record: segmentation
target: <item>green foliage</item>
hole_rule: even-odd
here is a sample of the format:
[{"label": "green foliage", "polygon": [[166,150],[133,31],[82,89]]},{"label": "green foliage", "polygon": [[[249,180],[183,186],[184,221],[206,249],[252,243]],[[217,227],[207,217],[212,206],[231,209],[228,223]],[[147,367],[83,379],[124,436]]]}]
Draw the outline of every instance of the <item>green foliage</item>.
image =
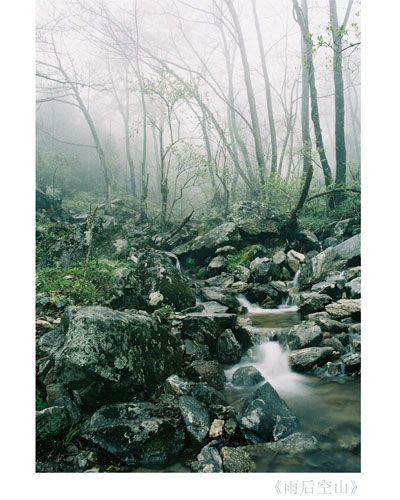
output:
[{"label": "green foliage", "polygon": [[171,437],[166,436],[164,439],[156,437],[149,440],[141,446],[141,452],[144,453],[158,452],[162,451],[167,452],[173,449],[174,443]]},{"label": "green foliage", "polygon": [[37,411],[41,411],[46,408],[48,407],[48,405],[47,403],[38,392],[36,392],[35,401],[36,409]]},{"label": "green foliage", "polygon": [[61,299],[67,297],[70,304],[79,305],[90,305],[106,302],[113,294],[113,279],[112,272],[117,267],[117,263],[103,259],[90,259],[86,271],[86,277],[83,278],[85,267],[85,261],[78,261],[74,265],[61,270],[53,267],[48,267],[38,270],[36,276],[36,289],[37,293],[44,293],[50,295],[50,303],[54,304]]},{"label": "green foliage", "polygon": [[206,275],[206,269],[205,267],[201,267],[197,272],[197,278],[200,279],[204,279]]},{"label": "green foliage", "polygon": [[196,262],[194,258],[189,256],[185,258],[184,266],[187,268],[192,269],[196,266]]},{"label": "green foliage", "polygon": [[268,181],[267,188],[266,188],[268,203],[272,205],[277,215],[288,215],[294,208],[298,200],[301,187],[301,177],[297,177],[289,179],[283,178],[278,175],[271,175]]},{"label": "green foliage", "polygon": [[227,259],[227,268],[228,272],[232,272],[240,265],[246,262],[255,258],[255,253],[257,245],[252,245],[247,247],[239,253]]},{"label": "green foliage", "polygon": [[80,430],[80,426],[71,426],[64,440],[65,445],[68,445],[74,437],[79,431]]},{"label": "green foliage", "polygon": [[175,307],[169,304],[163,304],[161,308],[157,310],[161,313],[167,316],[175,312]]}]

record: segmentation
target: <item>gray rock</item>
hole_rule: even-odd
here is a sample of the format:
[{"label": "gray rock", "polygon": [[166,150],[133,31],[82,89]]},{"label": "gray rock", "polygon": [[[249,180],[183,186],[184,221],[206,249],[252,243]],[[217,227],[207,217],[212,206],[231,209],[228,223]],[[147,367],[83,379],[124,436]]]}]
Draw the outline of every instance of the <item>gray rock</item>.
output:
[{"label": "gray rock", "polygon": [[174,249],[173,253],[179,256],[189,254],[189,253],[203,258],[214,253],[217,248],[227,245],[237,247],[241,242],[241,237],[235,224],[231,222],[226,222],[209,231],[209,232],[202,236],[198,236],[193,242],[184,244]]},{"label": "gray rock", "polygon": [[233,284],[234,280],[234,279],[231,274],[225,273],[227,272],[222,272],[220,275],[208,278],[205,282],[206,286],[209,287],[216,288],[220,288],[224,289],[229,287]]},{"label": "gray rock", "polygon": [[272,280],[276,280],[280,278],[280,267],[267,257],[256,257],[250,264],[251,279],[257,283],[266,284]]},{"label": "gray rock", "polygon": [[51,384],[47,385],[46,390],[47,395],[46,400],[49,406],[53,406],[55,400],[56,400],[63,397],[64,396],[69,396],[68,392],[64,386],[60,384],[56,383]]},{"label": "gray rock", "polygon": [[261,374],[255,367],[251,366],[243,367],[237,369],[234,373],[232,377],[232,384],[236,386],[250,386],[255,385],[265,380]]},{"label": "gray rock", "polygon": [[238,251],[237,250],[235,247],[228,245],[226,245],[226,246],[218,248],[215,252],[215,255],[229,255],[234,254]]},{"label": "gray rock", "polygon": [[71,398],[67,396],[62,396],[54,401],[54,406],[62,407],[66,409],[68,413],[71,426],[72,425],[76,425],[81,419],[81,412],[79,408]]},{"label": "gray rock", "polygon": [[240,308],[240,304],[233,294],[225,289],[214,287],[207,287],[202,289],[202,294],[203,300],[208,301],[215,301],[227,307],[230,312],[236,312]]},{"label": "gray rock", "polygon": [[233,205],[230,209],[229,220],[233,221],[243,235],[247,237],[259,236],[277,237],[281,236],[286,221],[283,217],[279,216],[273,211],[271,206],[253,201],[244,201]]},{"label": "gray rock", "polygon": [[353,299],[360,298],[361,296],[361,277],[357,277],[359,278],[355,278],[346,284],[345,288],[347,293],[349,297]]},{"label": "gray rock", "polygon": [[140,284],[140,296],[148,303],[148,307],[155,309],[159,308],[162,304],[168,304],[174,307],[179,311],[194,306],[196,303],[195,295],[178,269],[170,261],[166,256],[160,253],[152,252],[147,252],[140,257],[135,273]]},{"label": "gray rock", "polygon": [[228,406],[228,403],[223,394],[214,388],[203,382],[198,382],[193,391],[193,396],[198,400],[204,402],[208,406],[215,405]]},{"label": "gray rock", "polygon": [[223,466],[225,472],[234,473],[234,472],[241,473],[246,473],[250,472],[255,469],[255,464],[249,455],[242,449],[238,448],[226,447],[226,446],[221,449],[221,453]]},{"label": "gray rock", "polygon": [[203,444],[207,439],[210,428],[210,419],[209,414],[206,408],[204,408],[198,400],[191,396],[181,396],[179,399],[179,407],[187,432],[196,445]]},{"label": "gray rock", "polygon": [[282,250],[280,250],[274,254],[272,259],[275,264],[280,265],[284,264],[286,261],[286,255],[284,251]]},{"label": "gray rock", "polygon": [[223,305],[218,302],[214,301],[210,301],[208,302],[203,302],[202,304],[206,313],[208,314],[221,313],[225,313],[227,312],[229,308],[228,307]]},{"label": "gray rock", "polygon": [[180,396],[189,394],[193,388],[194,383],[183,379],[176,375],[171,375],[166,379],[165,384],[165,392],[176,396]]},{"label": "gray rock", "polygon": [[209,443],[209,444],[202,448],[200,452],[197,456],[197,461],[192,464],[192,470],[195,472],[211,473],[216,472],[223,472],[222,467],[222,460],[220,455],[218,451],[215,447],[213,442]]},{"label": "gray rock", "polygon": [[222,272],[226,270],[226,260],[223,256],[219,255],[214,258],[210,262],[207,267],[207,276],[212,277],[218,275]]},{"label": "gray rock", "polygon": [[299,372],[303,372],[311,369],[315,365],[319,365],[327,361],[331,357],[334,350],[332,347],[308,347],[300,350],[296,350],[290,353],[288,357],[289,363],[292,369]]},{"label": "gray rock", "polygon": [[336,351],[342,354],[343,353],[345,349],[343,345],[340,341],[340,340],[334,337],[324,338],[321,344],[322,347],[327,346],[331,347]]},{"label": "gray rock", "polygon": [[347,265],[358,265],[353,263],[360,259],[360,242],[361,240],[360,233],[334,247],[330,247],[325,250],[312,259],[306,262],[301,271],[299,279],[303,286],[311,285],[319,282],[325,279],[330,272],[341,270]]},{"label": "gray rock", "polygon": [[291,456],[305,453],[315,451],[319,449],[319,444],[317,440],[314,436],[299,432],[297,432],[275,442],[258,444],[241,447],[238,449],[244,451],[253,457],[257,457],[276,456],[277,453]]},{"label": "gray rock", "polygon": [[323,334],[320,327],[316,323],[312,322],[302,322],[301,324],[295,325],[281,335],[279,339],[281,343],[286,343],[290,349],[299,349],[316,346],[321,342]]},{"label": "gray rock", "polygon": [[345,373],[347,374],[351,374],[360,373],[361,365],[361,355],[358,353],[350,353],[350,354],[343,356],[342,361],[344,363],[345,367]]},{"label": "gray rock", "polygon": [[211,424],[210,430],[209,433],[209,438],[214,439],[222,436],[224,427],[225,421],[221,419],[214,419]]},{"label": "gray rock", "polygon": [[223,369],[221,365],[216,361],[208,361],[196,360],[189,365],[185,370],[188,377],[197,382],[204,382],[208,384],[218,390],[223,389],[225,380],[225,374]]},{"label": "gray rock", "polygon": [[242,265],[238,265],[235,269],[233,273],[235,280],[247,283],[249,281],[250,277],[250,269]]},{"label": "gray rock", "polygon": [[64,334],[64,343],[51,353],[57,377],[69,390],[74,390],[82,405],[89,408],[97,408],[106,402],[120,401],[152,391],[161,380],[180,369],[183,354],[178,340],[167,330],[146,314],[121,312],[98,306],[68,308],[62,318],[61,326]]},{"label": "gray rock", "polygon": [[267,381],[265,384],[249,395],[246,399],[242,410],[238,416],[237,420],[248,441],[256,443],[261,441],[271,441],[280,439],[291,433],[298,424],[297,418],[284,401],[279,396],[273,387]]},{"label": "gray rock", "polygon": [[261,344],[265,339],[265,338],[261,336],[257,328],[249,325],[239,325],[237,329],[235,329],[234,334],[240,345],[245,349]]},{"label": "gray rock", "polygon": [[247,290],[249,285],[246,283],[241,281],[237,281],[231,285],[231,290],[236,294],[244,294]]},{"label": "gray rock", "polygon": [[300,297],[300,301],[299,306],[301,314],[304,315],[324,310],[325,306],[332,302],[332,298],[327,295],[314,292],[307,293],[301,293],[299,297]]},{"label": "gray rock", "polygon": [[349,317],[359,318],[361,313],[361,303],[360,299],[340,299],[337,303],[333,303],[326,306],[325,309],[333,319],[338,320]]},{"label": "gray rock", "polygon": [[345,289],[346,280],[347,280],[346,274],[345,270],[340,273],[330,273],[327,277],[325,281],[314,284],[311,288],[312,292],[322,293],[328,295],[336,300],[342,298],[343,293]]},{"label": "gray rock", "polygon": [[323,249],[325,249],[329,247],[334,247],[338,245],[339,243],[339,242],[336,238],[332,237],[329,237],[324,240],[323,239],[322,245]]},{"label": "gray rock", "polygon": [[315,250],[319,251],[321,248],[320,244],[316,235],[310,231],[308,230],[303,230],[299,232],[298,232],[296,236],[296,240],[298,241],[300,246],[301,246],[302,250],[306,252]]},{"label": "gray rock", "polygon": [[299,270],[301,264],[302,264],[306,261],[305,255],[292,249],[287,254],[287,261],[288,265],[294,274],[295,273]]},{"label": "gray rock", "polygon": [[218,337],[216,349],[217,360],[221,363],[226,364],[234,364],[240,361],[241,355],[241,347],[239,343],[236,339],[233,333],[230,329],[227,329]]},{"label": "gray rock", "polygon": [[55,437],[59,435],[70,427],[70,417],[66,408],[59,406],[52,406],[36,412],[36,438],[40,440]]},{"label": "gray rock", "polygon": [[184,440],[184,432],[176,420],[168,417],[159,416],[159,412],[153,404],[145,402],[139,403],[125,403],[105,405],[93,414],[87,422],[82,426],[81,434],[85,439],[109,452],[130,466],[147,465],[159,466],[168,463],[179,455],[183,448]]},{"label": "gray rock", "polygon": [[326,311],[319,313],[314,313],[307,316],[307,318],[315,322],[324,331],[332,333],[339,333],[348,331],[348,325],[332,319]]},{"label": "gray rock", "polygon": [[184,342],[185,351],[184,356],[184,361],[191,362],[195,360],[207,360],[211,359],[210,351],[208,346],[203,344],[198,344],[187,338]]}]

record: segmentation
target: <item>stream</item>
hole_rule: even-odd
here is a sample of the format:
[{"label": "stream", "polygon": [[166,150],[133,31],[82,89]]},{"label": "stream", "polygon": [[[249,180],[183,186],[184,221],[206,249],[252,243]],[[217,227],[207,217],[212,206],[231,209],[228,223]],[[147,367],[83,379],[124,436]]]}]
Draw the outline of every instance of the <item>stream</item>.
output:
[{"label": "stream", "polygon": [[[245,355],[238,364],[226,368],[225,372],[227,380],[223,392],[230,405],[234,406],[240,412],[245,398],[265,381],[255,386],[238,388],[231,384],[232,375],[241,366],[254,366],[274,388],[298,417],[300,424],[296,431],[313,435],[319,441],[319,449],[303,455],[281,455],[275,452],[256,457],[252,456],[256,466],[255,472],[360,472],[360,379],[346,376],[326,377],[300,374],[292,371],[288,363],[287,354],[277,342],[267,340],[268,330],[287,327],[301,322],[301,316],[297,311],[297,307],[284,305],[277,309],[268,310],[253,305],[247,302],[246,307],[251,312],[241,317],[251,320],[252,326],[257,328],[260,334],[266,336],[266,342],[252,348],[251,360]],[[189,468],[177,463],[162,469],[163,472],[189,472]],[[138,468],[136,472],[152,472],[147,468]]]},{"label": "stream", "polygon": [[[334,377],[330,378],[299,374],[291,371],[287,358],[287,354],[277,342],[268,341],[252,349],[252,358],[247,360],[244,355],[240,363],[225,370],[227,380],[225,387],[224,394],[231,405],[240,410],[246,397],[259,386],[237,388],[230,383],[233,374],[237,368],[244,366],[254,366],[276,390],[298,417],[301,426],[295,431],[311,434],[319,441],[320,449],[303,456],[290,457],[286,456],[270,456],[254,458],[256,465],[256,472],[360,472],[360,381],[351,377]],[[300,322],[301,318],[295,307],[282,307],[278,309],[253,312],[245,315],[263,336],[267,334],[269,329],[288,327]]]}]

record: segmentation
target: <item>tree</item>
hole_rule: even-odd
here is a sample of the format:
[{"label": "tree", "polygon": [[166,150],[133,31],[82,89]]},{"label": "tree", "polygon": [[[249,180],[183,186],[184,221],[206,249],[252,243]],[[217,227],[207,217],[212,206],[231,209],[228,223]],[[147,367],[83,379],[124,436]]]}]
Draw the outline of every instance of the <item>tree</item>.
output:
[{"label": "tree", "polygon": [[[294,17],[300,28],[302,36],[305,42],[306,54],[305,63],[307,67],[311,101],[311,115],[314,127],[316,145],[320,160],[324,176],[325,182],[327,189],[332,183],[332,176],[331,169],[328,162],[325,151],[322,134],[322,130],[320,122],[317,91],[315,81],[315,73],[313,59],[313,47],[312,36],[309,31],[307,1],[304,0],[304,11],[300,7],[297,0],[293,0],[294,13]],[[330,197],[329,203],[330,208],[333,208],[333,201]]]},{"label": "tree", "polygon": [[[353,0],[349,0],[347,9],[343,23],[339,26],[337,11],[336,0],[329,0],[330,16],[332,38],[333,60],[333,70],[335,94],[335,140],[336,162],[336,167],[335,188],[339,189],[346,187],[346,167],[347,163],[346,156],[345,129],[345,107],[343,78],[342,61],[342,39],[346,29],[346,25],[348,20],[353,2]],[[339,191],[335,193],[334,198],[336,204],[340,203],[345,197],[345,191]]]}]

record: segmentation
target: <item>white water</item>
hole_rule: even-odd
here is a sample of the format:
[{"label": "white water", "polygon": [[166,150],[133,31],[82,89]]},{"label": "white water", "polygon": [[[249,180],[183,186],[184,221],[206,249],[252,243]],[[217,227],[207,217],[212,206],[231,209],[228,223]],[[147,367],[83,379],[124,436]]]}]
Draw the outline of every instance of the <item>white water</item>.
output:
[{"label": "white water", "polygon": [[274,314],[293,311],[297,311],[298,309],[297,305],[284,304],[275,309],[267,309],[253,304],[248,301],[244,295],[238,295],[237,298],[240,304],[245,307],[250,314]]},{"label": "white water", "polygon": [[[251,348],[253,360],[251,360],[245,355],[240,362],[229,369],[225,371],[228,389],[236,389],[231,383],[233,374],[238,368],[248,366],[253,366],[262,374],[265,379],[257,387],[268,381],[281,397],[290,395],[301,396],[309,393],[309,389],[306,383],[306,377],[300,374],[291,371],[288,361],[288,351],[283,350],[279,343],[270,341]],[[248,387],[252,392],[256,387]],[[236,388],[242,390],[243,388]]]}]

